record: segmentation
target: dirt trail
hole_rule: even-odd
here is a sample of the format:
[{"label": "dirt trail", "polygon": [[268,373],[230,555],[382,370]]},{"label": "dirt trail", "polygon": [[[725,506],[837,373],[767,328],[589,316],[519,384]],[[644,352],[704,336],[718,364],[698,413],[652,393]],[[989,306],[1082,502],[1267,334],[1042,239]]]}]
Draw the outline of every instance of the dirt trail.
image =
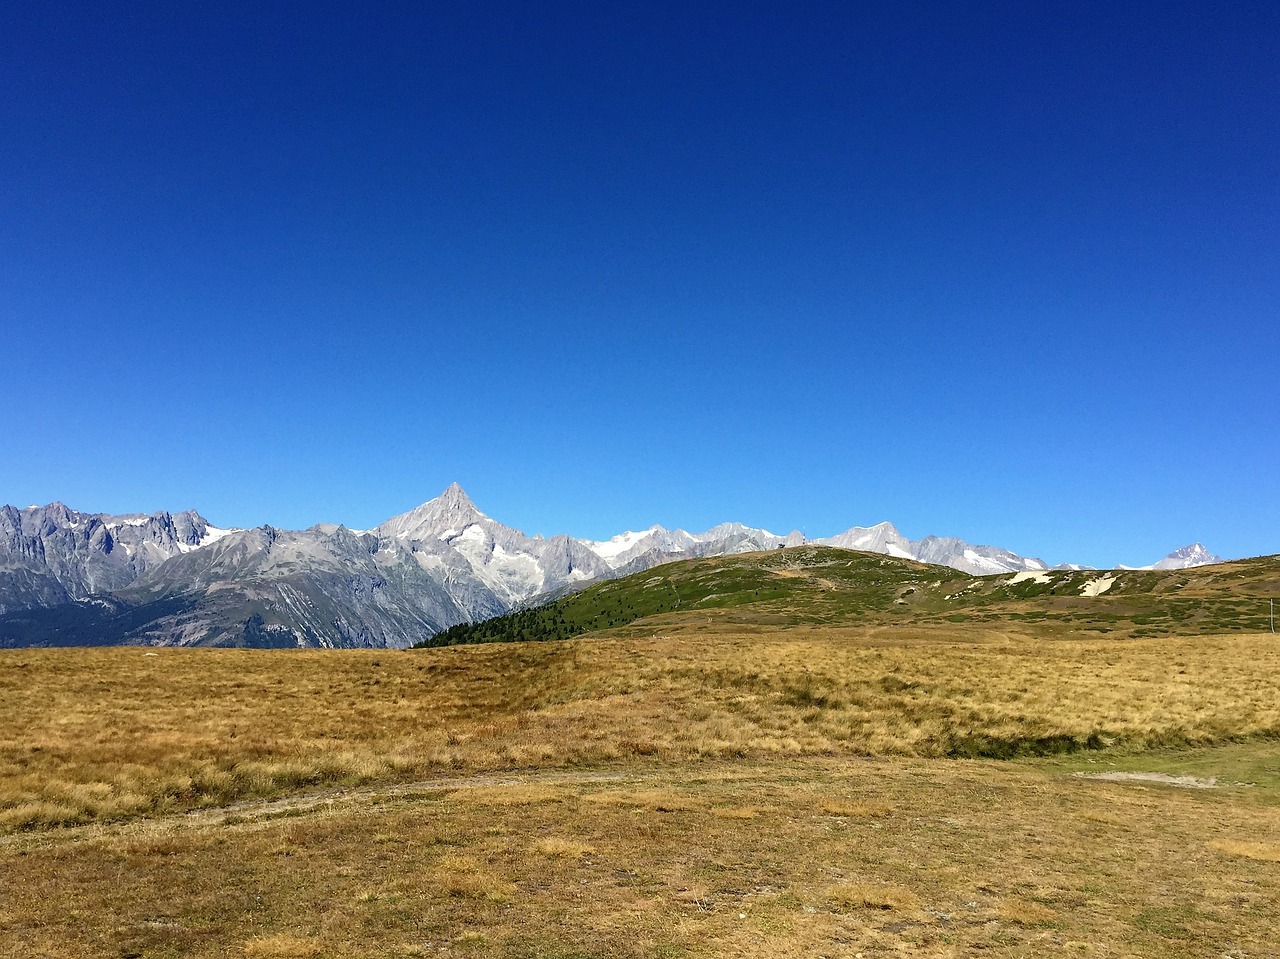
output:
[{"label": "dirt trail", "polygon": [[[431,794],[477,788],[608,783],[640,786],[658,779],[670,783],[672,768],[661,766],[619,771],[584,770],[558,768],[485,772],[396,783],[377,783],[364,786],[342,786],[266,799],[251,799],[226,805],[107,823],[94,823],[0,836],[0,850],[65,844],[102,838],[140,838],[217,825],[238,830],[264,828],[282,817],[378,805]],[[1112,771],[1095,773],[1075,772],[1072,778],[1118,782],[1153,783],[1185,788],[1212,789],[1220,785],[1217,780],[1161,773]],[[750,774],[740,771],[727,773],[730,779]]]},{"label": "dirt trail", "polygon": [[138,836],[204,827],[229,820],[228,826],[243,828],[269,823],[281,817],[319,811],[336,810],[356,805],[374,805],[419,795],[480,787],[613,782],[643,782],[661,775],[671,775],[668,770],[644,770],[626,773],[555,769],[544,770],[484,772],[455,777],[421,780],[405,783],[386,783],[355,787],[340,787],[267,799],[252,799],[226,805],[109,823],[95,823],[0,836],[0,848],[56,844],[102,837]]}]

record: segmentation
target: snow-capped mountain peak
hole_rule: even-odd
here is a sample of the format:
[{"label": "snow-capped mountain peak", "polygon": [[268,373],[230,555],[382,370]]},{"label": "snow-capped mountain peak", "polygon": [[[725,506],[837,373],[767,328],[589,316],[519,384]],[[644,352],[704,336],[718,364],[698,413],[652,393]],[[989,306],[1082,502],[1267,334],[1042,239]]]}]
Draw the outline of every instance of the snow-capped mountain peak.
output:
[{"label": "snow-capped mountain peak", "polygon": [[1170,570],[1183,569],[1225,562],[1223,558],[1211,553],[1201,543],[1197,542],[1173,551],[1157,562],[1142,566],[1133,566],[1118,564],[1116,568],[1123,570]]},{"label": "snow-capped mountain peak", "polygon": [[601,558],[582,544],[563,536],[548,539],[528,536],[493,519],[480,511],[456,482],[437,497],[408,512],[387,520],[372,532],[384,541],[391,540],[403,544],[424,568],[450,569],[450,584],[474,590],[477,581],[495,594],[506,608],[527,601],[536,595],[607,574],[610,568]]},{"label": "snow-capped mountain peak", "polygon": [[491,520],[477,508],[459,484],[453,483],[437,497],[407,512],[387,520],[373,531],[380,535],[397,537],[408,540],[445,539],[459,535],[473,524]]},{"label": "snow-capped mountain peak", "polygon": [[130,584],[148,570],[178,555],[200,549],[230,532],[212,526],[195,511],[121,514],[83,513],[57,502],[18,510],[10,506],[0,507],[0,570],[24,568],[22,576],[0,577],[0,612],[37,601],[37,605],[58,601],[73,601]]},{"label": "snow-capped mountain peak", "polygon": [[882,522],[872,527],[853,527],[837,535],[817,540],[820,544],[837,546],[844,548],[884,553],[899,558],[915,558],[911,552],[909,542],[890,522]]},{"label": "snow-capped mountain peak", "polygon": [[1223,562],[1222,558],[1211,553],[1201,543],[1197,542],[1174,551],[1156,563],[1152,568],[1160,570],[1182,569]]},{"label": "snow-capped mountain peak", "polygon": [[651,536],[667,532],[660,526],[655,524],[647,529],[637,532],[629,530],[604,541],[594,541],[584,540],[580,542],[594,553],[607,561],[629,551],[642,541]]},{"label": "snow-capped mountain peak", "polygon": [[588,549],[619,573],[631,572],[674,559],[725,554],[772,548],[789,543],[803,542],[803,537],[796,532],[785,538],[764,530],[752,528],[737,522],[726,522],[701,533],[691,533],[681,529],[669,530],[657,524],[639,533],[629,531],[606,541],[578,541],[580,545]]}]

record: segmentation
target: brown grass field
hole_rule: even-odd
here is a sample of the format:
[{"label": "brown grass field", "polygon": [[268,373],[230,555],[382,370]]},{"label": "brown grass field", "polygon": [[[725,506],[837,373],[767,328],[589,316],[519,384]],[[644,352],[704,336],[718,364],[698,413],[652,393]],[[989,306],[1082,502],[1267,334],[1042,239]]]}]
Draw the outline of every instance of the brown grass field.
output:
[{"label": "brown grass field", "polygon": [[[633,628],[573,641],[456,647],[408,652],[76,649],[0,651],[0,956],[342,956],[663,957],[690,956],[1280,956],[1280,643],[1268,632],[1126,640],[968,625],[768,628],[699,613],[643,637]],[[1158,772],[1216,780],[1210,788],[1082,777],[1077,772]]]}]

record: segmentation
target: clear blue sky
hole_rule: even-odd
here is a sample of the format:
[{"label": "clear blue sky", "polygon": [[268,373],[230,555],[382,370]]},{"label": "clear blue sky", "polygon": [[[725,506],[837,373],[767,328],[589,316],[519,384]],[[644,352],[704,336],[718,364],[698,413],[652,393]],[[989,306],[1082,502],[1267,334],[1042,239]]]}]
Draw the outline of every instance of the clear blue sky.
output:
[{"label": "clear blue sky", "polygon": [[1257,3],[489,3],[19,3],[7,4],[0,44],[0,501],[118,512],[196,507],[219,525],[373,525],[460,482],[487,513],[527,531],[601,537],[655,523],[698,530],[728,519],[816,536],[890,519],[908,535],[951,534],[1055,561],[1144,564],[1194,539],[1227,556],[1280,552],[1280,5]]}]

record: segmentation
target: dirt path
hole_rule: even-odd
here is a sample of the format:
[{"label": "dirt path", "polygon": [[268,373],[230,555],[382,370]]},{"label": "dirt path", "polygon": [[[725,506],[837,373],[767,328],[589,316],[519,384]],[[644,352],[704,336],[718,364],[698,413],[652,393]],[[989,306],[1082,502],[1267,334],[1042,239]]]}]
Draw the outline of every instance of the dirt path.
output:
[{"label": "dirt path", "polygon": [[[99,838],[146,837],[221,824],[238,830],[262,828],[283,817],[344,810],[360,806],[374,806],[439,793],[478,788],[609,783],[643,785],[658,779],[669,782],[673,773],[671,767],[661,766],[619,771],[606,771],[556,768],[486,772],[397,783],[377,783],[365,786],[342,786],[266,799],[251,799],[226,805],[107,823],[95,823],[0,836],[0,851],[66,844]],[[1151,772],[1074,772],[1073,778],[1100,781],[1162,784],[1181,788],[1218,789],[1218,780]]]},{"label": "dirt path", "polygon": [[95,823],[0,836],[0,849],[67,843],[105,837],[139,836],[205,827],[223,822],[238,829],[269,823],[281,817],[366,805],[374,805],[434,793],[481,787],[614,782],[641,783],[661,775],[670,776],[670,770],[642,770],[627,773],[556,769],[483,773],[402,783],[386,783],[355,787],[340,787],[267,799],[251,799],[227,805],[108,823]]}]

